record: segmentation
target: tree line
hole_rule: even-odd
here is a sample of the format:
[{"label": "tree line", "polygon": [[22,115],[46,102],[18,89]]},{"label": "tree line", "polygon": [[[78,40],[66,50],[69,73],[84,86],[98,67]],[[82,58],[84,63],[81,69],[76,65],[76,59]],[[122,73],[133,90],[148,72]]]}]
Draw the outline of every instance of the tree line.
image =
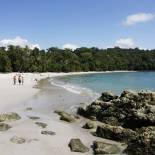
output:
[{"label": "tree line", "polygon": [[137,48],[133,49],[122,49],[117,47],[113,48],[103,49],[99,49],[94,47],[92,48],[87,48],[85,47],[79,48],[73,51],[70,49],[61,49],[54,47],[52,47],[46,50],[41,50],[37,48],[31,49],[28,47],[23,48],[19,46],[13,46],[11,45],[6,48],[4,47],[0,47],[0,72],[66,72],[89,71],[102,71],[125,70],[137,70],[139,71],[144,70],[148,71],[149,70],[155,70],[155,50],[141,50]]}]

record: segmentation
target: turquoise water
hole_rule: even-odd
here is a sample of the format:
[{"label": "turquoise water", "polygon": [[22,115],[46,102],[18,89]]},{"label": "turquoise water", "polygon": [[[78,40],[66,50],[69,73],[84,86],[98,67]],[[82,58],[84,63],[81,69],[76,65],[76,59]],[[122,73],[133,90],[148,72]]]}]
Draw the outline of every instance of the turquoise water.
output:
[{"label": "turquoise water", "polygon": [[94,92],[101,93],[105,91],[109,91],[115,93],[115,94],[119,94],[124,90],[133,90],[137,91],[144,90],[148,90],[155,91],[155,72],[116,72],[112,73],[98,73],[92,74],[76,75],[72,75],[68,76],[60,77],[56,80],[62,81],[59,84],[65,88],[69,88],[67,89],[76,93],[77,92],[81,89],[88,89],[93,91]]}]

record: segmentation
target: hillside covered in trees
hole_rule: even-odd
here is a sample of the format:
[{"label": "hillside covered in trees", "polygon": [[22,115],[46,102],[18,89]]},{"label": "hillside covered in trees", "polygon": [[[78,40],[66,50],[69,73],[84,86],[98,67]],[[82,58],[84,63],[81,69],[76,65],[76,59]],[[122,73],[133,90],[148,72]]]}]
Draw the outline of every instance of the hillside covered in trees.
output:
[{"label": "hillside covered in trees", "polygon": [[74,51],[67,49],[61,49],[53,47],[46,50],[40,50],[36,48],[32,50],[28,47],[22,48],[18,46],[14,46],[10,45],[8,48],[0,47],[0,72],[19,72],[17,71],[24,72],[62,72],[91,71],[124,70],[155,70],[155,50],[141,50],[137,48],[133,49],[121,49],[117,47],[113,48],[106,49],[90,48],[79,48]]}]

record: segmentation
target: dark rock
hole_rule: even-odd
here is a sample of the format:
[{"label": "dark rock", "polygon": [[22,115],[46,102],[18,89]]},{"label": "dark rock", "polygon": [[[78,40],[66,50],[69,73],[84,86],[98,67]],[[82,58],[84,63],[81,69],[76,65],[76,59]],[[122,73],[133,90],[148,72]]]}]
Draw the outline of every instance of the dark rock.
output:
[{"label": "dark rock", "polygon": [[104,142],[94,141],[93,145],[93,149],[95,154],[101,154],[99,155],[104,154],[116,154],[120,152],[120,149],[114,144],[109,144]]},{"label": "dark rock", "polygon": [[10,140],[12,143],[21,144],[25,143],[27,141],[25,139],[20,137],[15,136],[10,139]]},{"label": "dark rock", "polygon": [[36,122],[34,123],[40,127],[45,128],[47,127],[47,124],[45,123],[39,122]]},{"label": "dark rock", "polygon": [[101,121],[104,123],[114,126],[119,126],[120,124],[119,120],[115,117],[104,117],[104,119],[103,117]]},{"label": "dark rock", "polygon": [[105,125],[98,126],[96,131],[96,135],[99,137],[100,137],[113,140],[123,142],[127,142],[131,139],[135,138],[137,136],[136,132],[130,129],[126,129],[120,126],[112,126],[107,124],[103,124]]},{"label": "dark rock", "polygon": [[90,122],[86,122],[86,123],[83,127],[83,128],[88,129],[92,129],[96,127],[94,123],[89,121]]},{"label": "dark rock", "polygon": [[55,135],[55,132],[51,131],[41,131],[41,134],[48,135]]},{"label": "dark rock", "polygon": [[100,100],[107,102],[113,100],[113,99],[117,99],[119,97],[109,92],[105,92],[103,93],[102,94],[100,98]]},{"label": "dark rock", "polygon": [[148,128],[143,128],[137,131],[139,131],[139,136],[130,140],[126,149],[127,150],[123,151],[129,155],[155,155],[155,127],[146,127]]},{"label": "dark rock", "polygon": [[84,153],[89,151],[89,148],[88,148],[82,143],[80,139],[71,139],[70,144],[69,142],[69,146],[71,150],[71,151],[75,152],[79,152]]},{"label": "dark rock", "polygon": [[0,131],[6,131],[10,129],[12,127],[9,125],[4,123],[0,123]]},{"label": "dark rock", "polygon": [[82,116],[84,116],[86,111],[85,110],[83,107],[79,107],[77,111],[77,115],[78,114]]},{"label": "dark rock", "polygon": [[15,113],[11,112],[13,113],[8,113],[0,114],[0,122],[9,121],[13,121],[21,119],[21,117],[16,113]]}]

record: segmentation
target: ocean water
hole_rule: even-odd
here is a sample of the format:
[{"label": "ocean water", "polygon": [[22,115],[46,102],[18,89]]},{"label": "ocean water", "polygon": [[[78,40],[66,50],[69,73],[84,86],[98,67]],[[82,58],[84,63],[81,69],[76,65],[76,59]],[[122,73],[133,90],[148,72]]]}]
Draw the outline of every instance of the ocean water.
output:
[{"label": "ocean water", "polygon": [[98,95],[106,91],[111,92],[119,95],[123,90],[127,90],[142,91],[140,90],[149,91],[147,90],[155,91],[155,72],[109,72],[105,73],[86,74],[76,75],[72,75],[60,77],[55,78],[51,80],[52,84],[54,84],[58,86],[60,86],[74,93],[82,93],[86,92],[91,94],[92,95]]}]

